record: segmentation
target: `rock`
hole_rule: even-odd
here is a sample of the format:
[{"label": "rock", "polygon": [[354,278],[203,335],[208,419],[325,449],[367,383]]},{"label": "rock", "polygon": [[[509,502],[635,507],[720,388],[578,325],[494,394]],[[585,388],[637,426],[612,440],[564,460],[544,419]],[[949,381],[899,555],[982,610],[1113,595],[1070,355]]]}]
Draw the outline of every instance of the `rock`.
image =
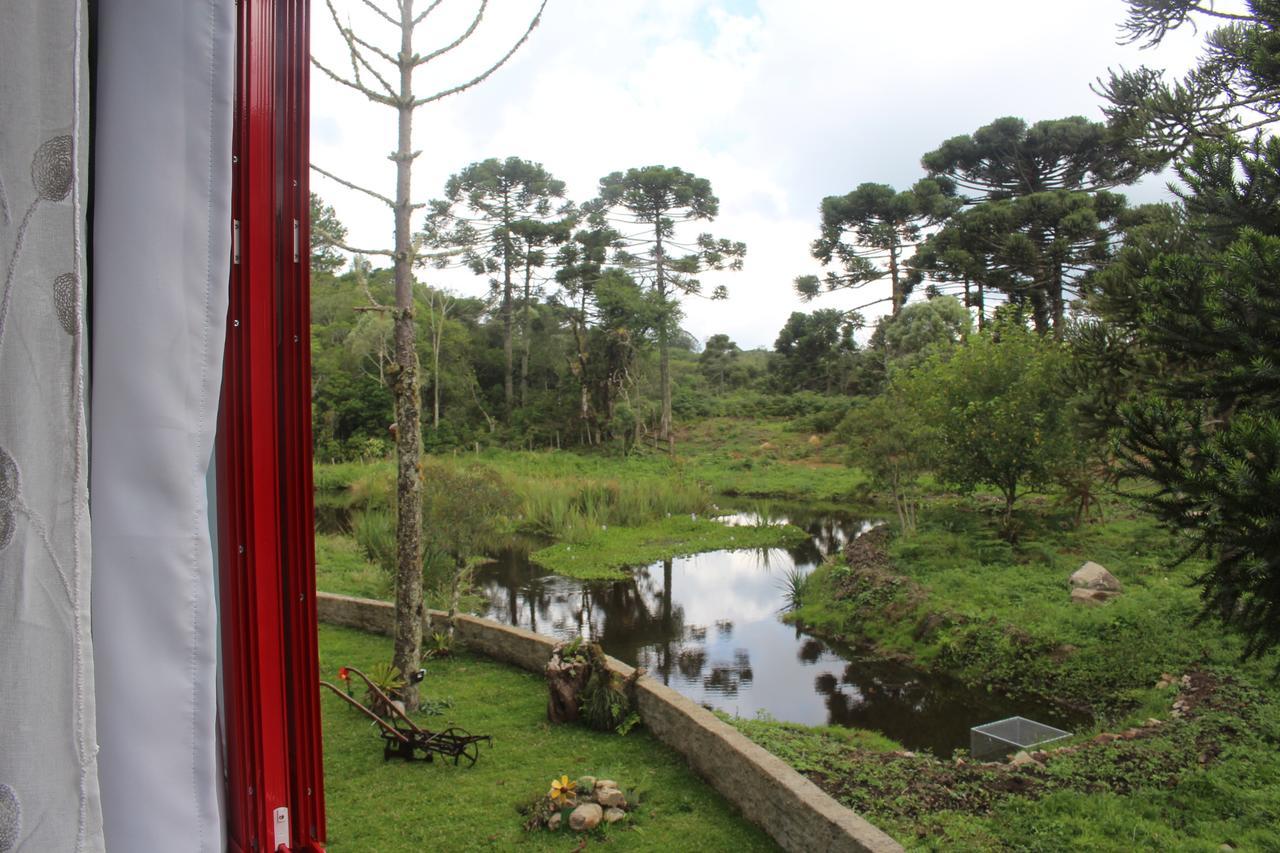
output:
[{"label": "rock", "polygon": [[618,789],[619,787],[617,781],[605,779],[596,781],[593,787],[596,791],[603,788]]},{"label": "rock", "polygon": [[626,804],[626,799],[622,792],[616,788],[598,788],[595,792],[595,799],[598,804],[607,808],[625,808]]},{"label": "rock", "polygon": [[1122,591],[1122,587],[1119,581],[1107,570],[1099,564],[1089,561],[1082,565],[1070,578],[1070,583],[1074,587],[1118,593]]},{"label": "rock", "polygon": [[1008,765],[1015,768],[1035,766],[1036,767],[1043,767],[1041,763],[1033,758],[1025,751],[1019,751],[1009,760]]},{"label": "rock", "polygon": [[1111,598],[1115,597],[1117,593],[1101,590],[1095,590],[1083,588],[1073,588],[1071,591],[1071,599],[1073,603],[1081,604],[1089,606],[1099,606],[1103,604]]},{"label": "rock", "polygon": [[559,830],[562,821],[562,817],[561,813],[557,812],[550,816],[547,821],[547,829],[551,831],[555,831]]},{"label": "rock", "polygon": [[1163,720],[1156,718],[1148,718],[1144,724],[1148,727],[1157,727],[1163,724]]},{"label": "rock", "polygon": [[589,793],[595,790],[596,782],[596,777],[592,776],[582,776],[577,779],[576,786],[578,791]]},{"label": "rock", "polygon": [[620,808],[612,807],[605,810],[603,818],[606,823],[612,824],[624,819],[627,813]]},{"label": "rock", "polygon": [[589,831],[598,826],[603,817],[602,807],[594,803],[586,803],[575,808],[569,817],[570,828],[579,832]]},{"label": "rock", "polygon": [[1079,648],[1072,644],[1061,644],[1054,648],[1050,655],[1050,659],[1056,663],[1061,663],[1070,658]]}]

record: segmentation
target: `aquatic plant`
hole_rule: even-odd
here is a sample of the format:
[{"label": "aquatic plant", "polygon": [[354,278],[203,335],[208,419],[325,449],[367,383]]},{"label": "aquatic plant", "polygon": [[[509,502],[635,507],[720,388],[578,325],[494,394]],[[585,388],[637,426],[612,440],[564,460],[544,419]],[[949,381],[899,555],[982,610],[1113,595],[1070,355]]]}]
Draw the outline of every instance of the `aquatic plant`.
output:
[{"label": "aquatic plant", "polygon": [[778,585],[782,592],[788,610],[793,610],[802,606],[811,575],[801,567],[793,565],[782,574],[778,581]]}]

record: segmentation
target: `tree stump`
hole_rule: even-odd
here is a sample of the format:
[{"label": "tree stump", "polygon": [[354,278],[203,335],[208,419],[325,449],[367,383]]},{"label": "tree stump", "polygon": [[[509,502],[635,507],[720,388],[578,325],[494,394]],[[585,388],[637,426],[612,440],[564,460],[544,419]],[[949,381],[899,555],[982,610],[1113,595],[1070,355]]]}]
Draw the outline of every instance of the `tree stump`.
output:
[{"label": "tree stump", "polygon": [[579,643],[561,643],[555,647],[545,669],[549,692],[548,707],[548,720],[553,723],[572,722],[579,719],[578,697],[585,685],[590,673],[589,661]]}]

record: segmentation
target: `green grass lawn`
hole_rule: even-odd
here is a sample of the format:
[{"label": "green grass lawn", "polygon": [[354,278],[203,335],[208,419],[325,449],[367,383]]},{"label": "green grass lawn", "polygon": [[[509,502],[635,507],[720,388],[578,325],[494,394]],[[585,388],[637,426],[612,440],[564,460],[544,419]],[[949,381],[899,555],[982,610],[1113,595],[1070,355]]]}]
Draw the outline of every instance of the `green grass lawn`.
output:
[{"label": "green grass lawn", "polygon": [[[426,664],[425,697],[453,702],[440,716],[423,716],[419,724],[437,730],[455,726],[495,738],[492,749],[482,746],[479,761],[472,769],[441,762],[383,762],[381,741],[367,720],[326,690],[322,694],[328,848],[336,853],[393,853],[397,851],[517,849],[563,851],[578,849],[574,833],[524,832],[519,808],[547,790],[552,777],[589,775],[616,780],[624,789],[638,792],[641,805],[624,823],[590,834],[588,845],[608,844],[608,850],[648,850],[745,851],[778,849],[766,835],[752,826],[689,769],[684,759],[639,728],[625,736],[599,733],[577,725],[550,725],[546,720],[546,690],[542,678],[480,657],[465,655]],[[320,630],[321,672],[332,681],[341,664],[366,668],[390,658],[390,639],[323,625]]]}]

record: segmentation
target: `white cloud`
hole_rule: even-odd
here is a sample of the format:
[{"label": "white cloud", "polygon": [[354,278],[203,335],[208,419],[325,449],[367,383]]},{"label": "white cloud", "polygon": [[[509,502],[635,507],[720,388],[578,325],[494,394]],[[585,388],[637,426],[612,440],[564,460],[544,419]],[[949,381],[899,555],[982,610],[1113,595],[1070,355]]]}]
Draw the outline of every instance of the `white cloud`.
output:
[{"label": "white cloud", "polygon": [[[728,303],[687,302],[685,327],[701,338],[724,331],[744,346],[769,346],[790,312],[828,305],[845,308],[884,295],[877,286],[803,306],[789,288],[795,275],[819,271],[807,248],[817,229],[817,205],[824,195],[844,193],[865,180],[906,186],[920,176],[918,158],[946,138],[970,131],[1000,115],[1019,115],[1031,121],[1075,114],[1099,117],[1099,101],[1088,86],[1110,66],[1152,64],[1184,69],[1198,50],[1194,33],[1176,33],[1155,53],[1115,44],[1125,6],[1118,0],[1079,0],[1070,7],[1020,0],[927,0],[892,4],[862,0],[652,0],[622,3],[597,0],[550,0],[541,25],[509,65],[472,91],[422,108],[415,117],[415,194],[420,201],[438,195],[447,176],[476,160],[514,155],[536,160],[568,182],[571,197],[582,202],[594,195],[598,178],[614,170],[656,163],[675,165],[710,179],[721,201],[721,216],[707,229],[749,244],[744,272],[703,277],[731,288]],[[389,195],[393,182],[394,114],[312,72],[313,161]],[[474,38],[418,81],[422,92],[475,75],[516,39],[538,4],[532,0],[494,0]],[[385,246],[390,242],[391,216],[387,207],[317,176],[312,186],[336,206],[354,245]],[[448,0],[434,14],[433,45],[423,38],[419,52],[448,41],[463,28],[476,3]],[[313,50],[336,69],[344,68],[342,45],[320,5],[314,15]],[[392,33],[353,0],[333,0],[358,25],[381,37]],[[485,284],[467,273],[431,271],[425,277],[469,293],[481,293]],[[1158,193],[1158,182],[1139,191],[1147,199]]]}]

